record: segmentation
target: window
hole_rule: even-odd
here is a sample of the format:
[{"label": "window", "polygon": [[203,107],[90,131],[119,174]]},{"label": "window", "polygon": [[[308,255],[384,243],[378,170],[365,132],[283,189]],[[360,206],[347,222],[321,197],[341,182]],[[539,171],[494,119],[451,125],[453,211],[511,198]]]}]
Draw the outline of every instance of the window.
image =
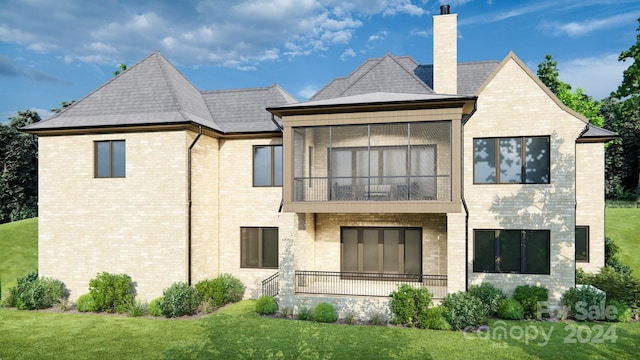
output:
[{"label": "window", "polygon": [[473,272],[482,272],[537,274],[550,274],[550,232],[546,230],[474,230],[474,255]]},{"label": "window", "polygon": [[112,141],[98,141],[94,142],[94,152],[95,156],[94,165],[94,176],[98,178],[102,178],[125,177],[126,168],[125,145],[125,140],[114,140]]},{"label": "window", "polygon": [[246,227],[241,227],[241,268],[278,268],[278,228]]},{"label": "window", "polygon": [[549,137],[517,137],[515,138],[488,138],[474,139],[474,183],[479,184],[494,183],[517,183],[548,184],[550,176],[550,156]]},{"label": "window", "polygon": [[265,146],[254,146],[253,151],[253,160],[254,164],[253,175],[253,187],[269,187],[282,186],[282,145],[267,145]]},{"label": "window", "polygon": [[575,258],[577,262],[589,262],[589,226],[577,226],[575,232]]},{"label": "window", "polygon": [[422,274],[422,257],[422,234],[420,228],[365,228],[343,227],[341,231],[341,271],[346,272],[413,274]]}]

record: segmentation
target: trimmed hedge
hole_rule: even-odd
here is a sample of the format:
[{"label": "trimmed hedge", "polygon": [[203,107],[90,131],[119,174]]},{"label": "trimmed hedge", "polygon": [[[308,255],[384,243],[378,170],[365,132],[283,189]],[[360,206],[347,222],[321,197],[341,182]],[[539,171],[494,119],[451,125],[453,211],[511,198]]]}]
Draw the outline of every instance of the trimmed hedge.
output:
[{"label": "trimmed hedge", "polygon": [[96,277],[90,280],[89,285],[89,291],[96,305],[96,311],[113,313],[114,312],[122,313],[127,312],[133,302],[135,294],[134,288],[131,277],[125,274],[113,274],[105,272],[98,273]]},{"label": "trimmed hedge", "polygon": [[316,322],[329,323],[334,323],[337,319],[337,312],[334,305],[324,302],[320,302],[315,308],[313,312],[313,318]]},{"label": "trimmed hedge", "polygon": [[266,295],[259,298],[256,303],[256,311],[258,314],[267,315],[275,314],[278,309],[278,305],[275,299],[271,296]]},{"label": "trimmed hedge", "polygon": [[524,317],[527,319],[532,319],[538,317],[538,302],[544,302],[548,301],[548,289],[540,286],[530,285],[523,285],[515,287],[513,298],[519,302],[523,306],[524,312]]}]

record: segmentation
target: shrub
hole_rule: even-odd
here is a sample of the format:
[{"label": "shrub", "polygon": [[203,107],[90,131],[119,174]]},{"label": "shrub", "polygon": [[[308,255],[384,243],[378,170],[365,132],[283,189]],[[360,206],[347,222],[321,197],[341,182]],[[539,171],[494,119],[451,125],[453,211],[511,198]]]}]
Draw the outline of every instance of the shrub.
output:
[{"label": "shrub", "polygon": [[615,300],[611,300],[607,302],[607,307],[613,306],[616,310],[615,317],[614,319],[606,319],[609,321],[624,322],[628,322],[631,318],[632,311],[630,307],[623,303],[619,301]]},{"label": "shrub", "polygon": [[258,314],[267,315],[275,314],[278,308],[278,305],[275,299],[271,296],[266,295],[259,298],[256,303],[256,311]]},{"label": "shrub", "polygon": [[140,300],[130,303],[128,310],[128,316],[133,317],[140,317],[146,314],[147,312],[147,304],[142,302]]},{"label": "shrub", "polygon": [[5,307],[16,307],[15,288],[11,288],[7,296],[6,294],[2,299],[0,306]]},{"label": "shrub", "polygon": [[382,325],[386,323],[387,322],[387,318],[386,317],[383,313],[379,312],[372,312],[370,315],[370,321],[372,325]]},{"label": "shrub", "polygon": [[538,316],[537,312],[538,306],[538,302],[548,301],[548,289],[540,286],[525,285],[521,285],[516,287],[514,291],[513,298],[519,302],[522,306],[524,310],[524,317],[527,319],[532,319]]},{"label": "shrub", "polygon": [[292,311],[291,308],[287,307],[284,307],[280,309],[280,314],[281,312],[282,317],[288,318],[292,315]]},{"label": "shrub", "polygon": [[162,316],[162,313],[161,304],[163,300],[163,297],[159,297],[154,299],[149,303],[147,310],[150,315],[155,316]]},{"label": "shrub", "polygon": [[61,281],[55,279],[43,277],[39,278],[37,272],[32,272],[18,279],[16,287],[11,290],[14,299],[15,305],[18,309],[25,310],[34,310],[38,309],[49,308],[59,301],[68,297],[68,293],[64,285]]},{"label": "shrub", "polygon": [[512,320],[519,320],[523,319],[524,315],[524,309],[522,305],[518,301],[514,299],[502,299],[499,303],[497,314],[501,319]]},{"label": "shrub", "polygon": [[315,308],[313,312],[313,317],[316,322],[329,323],[334,323],[337,319],[337,312],[334,305],[324,302],[320,302]]},{"label": "shrub", "polygon": [[613,269],[617,272],[623,275],[631,275],[632,270],[628,265],[624,264],[620,261],[618,257],[619,247],[613,240],[608,237],[605,237],[605,266]]},{"label": "shrub", "polygon": [[311,320],[311,310],[307,307],[299,307],[297,312],[296,317],[298,320]]},{"label": "shrub", "polygon": [[201,300],[197,290],[183,282],[172,283],[172,285],[163,291],[163,299],[159,305],[164,316],[169,318],[187,315],[193,315],[197,310]]},{"label": "shrub", "polygon": [[352,311],[348,311],[345,316],[344,320],[346,324],[351,325],[353,325],[357,323],[358,322],[356,313]]},{"label": "shrub", "polygon": [[425,317],[428,309],[432,304],[432,294],[425,288],[415,288],[407,284],[401,284],[396,291],[394,291],[390,294],[391,298],[391,304],[394,324],[401,324],[408,327],[419,326],[420,319]]},{"label": "shrub", "polygon": [[505,294],[501,289],[497,288],[491,283],[483,282],[482,284],[469,287],[469,293],[474,296],[480,299],[481,301],[489,306],[490,315],[493,315],[497,313],[500,301],[506,298]]},{"label": "shrub", "polygon": [[590,314],[588,309],[589,309],[593,306],[598,309],[605,301],[605,294],[594,287],[586,285],[586,286],[575,287],[567,290],[562,296],[561,303],[569,309],[570,316],[579,321],[594,320],[599,320],[591,317],[596,316],[595,314]]},{"label": "shrub", "polygon": [[436,330],[451,330],[451,326],[445,318],[444,316],[445,308],[442,306],[434,306],[436,307],[429,308],[426,313],[424,319],[420,321],[421,328]]},{"label": "shrub", "polygon": [[95,302],[97,311],[102,312],[115,312],[122,313],[127,311],[134,298],[134,288],[131,278],[125,274],[112,274],[105,272],[97,274],[96,278],[91,279],[89,283],[89,291]]},{"label": "shrub", "polygon": [[487,319],[489,313],[489,309],[488,305],[483,303],[480,299],[467,292],[459,292],[448,294],[443,300],[441,305],[445,308],[443,315],[447,321],[451,326],[453,330],[460,330],[472,326],[477,326],[483,324]]},{"label": "shrub", "polygon": [[610,267],[606,266],[599,271],[599,273],[591,277],[590,285],[592,285],[604,291],[608,300],[615,300],[627,304],[632,310],[632,312],[636,312],[640,310],[640,280],[630,273],[621,273]]},{"label": "shrub", "polygon": [[77,300],[76,303],[76,309],[80,312],[93,312],[97,311],[97,308],[92,296],[91,293],[81,295]]},{"label": "shrub", "polygon": [[220,275],[214,279],[203,280],[196,284],[195,287],[204,301],[209,301],[213,306],[218,307],[222,306],[228,303],[233,303],[242,300],[245,291],[245,287],[243,283],[232,275],[226,273]]}]

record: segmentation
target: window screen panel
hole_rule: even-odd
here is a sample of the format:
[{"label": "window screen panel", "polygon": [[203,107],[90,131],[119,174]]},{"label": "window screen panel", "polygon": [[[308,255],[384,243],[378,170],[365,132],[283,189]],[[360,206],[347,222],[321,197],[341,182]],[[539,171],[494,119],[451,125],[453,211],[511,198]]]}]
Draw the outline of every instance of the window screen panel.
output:
[{"label": "window screen panel", "polygon": [[491,230],[476,230],[474,233],[474,253],[473,270],[476,272],[495,271],[495,264],[496,260],[495,245],[496,244],[495,231]]},{"label": "window screen panel", "polygon": [[263,228],[262,231],[262,267],[267,268],[278,268],[278,229],[272,228]]},{"label": "window screen panel", "polygon": [[525,267],[523,272],[531,274],[550,274],[550,233],[547,231],[525,231],[526,250]]},{"label": "window screen panel", "polygon": [[500,183],[522,183],[522,142],[521,138],[499,138],[500,154]]},{"label": "window screen panel", "polygon": [[496,139],[474,139],[474,183],[496,183],[497,180],[496,175],[496,156],[495,152],[496,144]]},{"label": "window screen panel", "polygon": [[342,229],[342,270],[349,272],[358,272],[358,229]]}]

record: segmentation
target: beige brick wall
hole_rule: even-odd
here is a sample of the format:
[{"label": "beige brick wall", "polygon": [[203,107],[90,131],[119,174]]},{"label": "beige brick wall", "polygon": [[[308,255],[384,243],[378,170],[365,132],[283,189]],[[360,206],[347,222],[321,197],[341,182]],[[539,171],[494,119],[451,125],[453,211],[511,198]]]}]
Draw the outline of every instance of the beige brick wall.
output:
[{"label": "beige brick wall", "polygon": [[[187,198],[186,173],[187,149],[190,138],[184,131],[39,137],[39,271],[41,275],[54,277],[64,282],[71,292],[71,301],[88,291],[88,282],[99,272],[126,273],[137,283],[138,298],[149,300],[162,294],[162,290],[175,281],[186,281],[186,202]],[[126,178],[94,178],[94,143],[98,140],[126,140]]]},{"label": "beige brick wall", "polygon": [[261,281],[275,273],[278,269],[257,269],[240,267],[240,227],[279,227],[281,221],[293,221],[294,214],[278,213],[279,206],[282,198],[282,187],[253,187],[253,145],[282,144],[282,138],[265,138],[263,139],[244,139],[220,140],[219,161],[219,237],[218,243],[219,267],[219,273],[232,273],[242,281],[248,288],[245,296],[255,298],[260,295]]},{"label": "beige brick wall", "polygon": [[[469,283],[476,284],[486,281],[492,282],[510,292],[519,284],[535,284],[548,287],[552,301],[558,300],[563,292],[574,284],[575,263],[574,258],[575,198],[575,174],[576,170],[575,141],[586,124],[561,109],[520,66],[515,60],[511,59],[485,88],[479,96],[476,112],[464,128],[465,197],[469,208]],[[522,185],[518,184],[496,185],[473,185],[473,138],[485,137],[536,136],[551,136],[551,183],[547,185]],[[523,229],[551,231],[551,275],[536,275],[473,273],[473,229]]]},{"label": "beige brick wall", "polygon": [[605,235],[604,226],[605,211],[604,192],[604,144],[600,143],[580,143],[576,145],[577,159],[576,184],[577,182],[576,197],[576,225],[581,226],[589,226],[589,262],[578,262],[577,266],[588,272],[596,273],[600,267],[604,267],[604,239]]}]

